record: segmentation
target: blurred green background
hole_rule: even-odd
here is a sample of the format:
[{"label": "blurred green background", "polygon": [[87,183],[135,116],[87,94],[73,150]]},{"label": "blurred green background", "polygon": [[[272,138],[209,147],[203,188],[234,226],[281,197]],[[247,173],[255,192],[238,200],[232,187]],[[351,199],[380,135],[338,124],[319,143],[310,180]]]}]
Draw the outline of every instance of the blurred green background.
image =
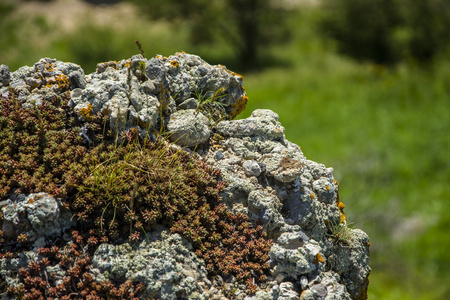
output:
[{"label": "blurred green background", "polygon": [[255,108],[268,108],[278,113],[288,139],[301,146],[306,157],[334,168],[336,179],[340,182],[341,194],[348,220],[368,233],[371,239],[371,268],[368,299],[447,299],[450,292],[450,158],[450,3],[445,0],[186,0],[137,0],[119,1],[97,0],[60,0],[34,1],[0,0],[0,63],[8,65],[12,71],[24,65],[32,65],[44,56],[80,64],[87,74],[94,71],[98,62],[124,59],[139,52],[133,40],[140,41],[148,59],[158,54],[167,56],[179,51],[197,54],[212,64],[221,63],[245,76],[244,85],[250,100],[241,118],[249,116]]}]

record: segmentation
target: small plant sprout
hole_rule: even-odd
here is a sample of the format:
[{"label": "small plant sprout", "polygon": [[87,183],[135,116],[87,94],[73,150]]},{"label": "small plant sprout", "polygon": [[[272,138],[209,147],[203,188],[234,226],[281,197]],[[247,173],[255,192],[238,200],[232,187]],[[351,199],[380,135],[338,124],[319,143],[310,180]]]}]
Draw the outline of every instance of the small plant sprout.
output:
[{"label": "small plant sprout", "polygon": [[329,232],[327,235],[331,238],[334,243],[342,245],[352,246],[353,241],[353,237],[352,228],[350,227],[353,223],[347,223],[344,219],[344,221],[335,225],[330,221],[327,223]]},{"label": "small plant sprout", "polygon": [[218,100],[226,96],[225,92],[226,88],[225,87],[221,87],[214,92],[210,91],[205,92],[203,91],[197,91],[192,94],[197,98],[199,103],[196,111],[202,111],[210,121],[214,121],[215,123],[220,121],[226,117],[225,109],[224,108],[226,105]]}]

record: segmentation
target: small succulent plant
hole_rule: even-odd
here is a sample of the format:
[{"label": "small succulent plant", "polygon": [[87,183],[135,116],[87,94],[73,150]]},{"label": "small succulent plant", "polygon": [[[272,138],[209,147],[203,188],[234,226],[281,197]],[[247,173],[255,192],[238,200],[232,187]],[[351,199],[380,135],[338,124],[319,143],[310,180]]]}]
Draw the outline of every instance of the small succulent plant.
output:
[{"label": "small succulent plant", "polygon": [[[108,281],[97,284],[88,271],[93,251],[99,243],[115,242],[118,237],[128,238],[130,242],[138,241],[146,231],[154,229],[157,224],[163,224],[186,237],[193,245],[197,255],[204,259],[210,275],[235,276],[238,281],[246,284],[250,293],[255,291],[257,283],[265,281],[269,271],[268,254],[272,242],[266,238],[262,228],[253,226],[247,216],[240,213],[234,214],[222,203],[220,195],[226,185],[221,179],[219,170],[214,169],[186,152],[172,146],[161,136],[154,142],[140,138],[137,129],[130,129],[117,139],[114,131],[110,129],[108,117],[99,114],[93,115],[86,121],[80,120],[67,104],[70,97],[68,92],[63,92],[37,105],[26,107],[17,99],[17,91],[10,89],[9,95],[0,97],[0,200],[5,199],[12,193],[46,192],[62,199],[64,206],[72,211],[79,222],[72,234],[72,242],[39,250],[39,259],[18,271],[20,286],[8,287],[7,294],[26,299],[56,298],[67,299],[76,294],[86,298],[135,299],[142,287],[132,283],[114,284]],[[66,270],[67,275],[60,283],[46,271],[46,267],[57,265]],[[0,243],[1,257],[14,258],[14,253],[3,250],[2,245],[6,240],[2,239]],[[25,242],[27,237],[21,234],[20,241]],[[207,108],[210,102],[204,101],[202,105]],[[79,251],[86,246],[89,251]]]}]

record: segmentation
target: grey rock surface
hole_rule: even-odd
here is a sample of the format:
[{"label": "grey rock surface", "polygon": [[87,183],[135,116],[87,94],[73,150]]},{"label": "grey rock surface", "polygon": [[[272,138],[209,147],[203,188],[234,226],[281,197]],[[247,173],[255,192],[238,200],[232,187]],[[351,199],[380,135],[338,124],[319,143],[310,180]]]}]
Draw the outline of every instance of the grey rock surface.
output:
[{"label": "grey rock surface", "polygon": [[10,81],[10,71],[8,66],[2,64],[1,66],[0,64],[0,87],[3,85],[8,85]]},{"label": "grey rock surface", "polygon": [[173,234],[166,228],[159,226],[156,230],[148,234],[149,242],[145,239],[132,247],[128,243],[117,245],[103,244],[98,247],[93,257],[91,271],[99,281],[105,280],[104,275],[108,271],[110,279],[120,281],[131,280],[143,283],[146,288],[141,296],[160,299],[209,299],[220,296],[208,278],[203,260],[198,259],[192,251],[192,245],[178,234]]},{"label": "grey rock surface", "polygon": [[[192,251],[190,244],[178,235],[172,234],[163,229],[150,233],[151,241],[141,240],[137,245],[119,244],[100,244],[94,256],[91,271],[97,281],[104,279],[106,271],[116,280],[136,280],[144,284],[146,295],[166,299],[219,299],[224,296],[219,290],[227,290],[227,297],[237,299],[366,299],[369,273],[369,238],[363,231],[347,227],[342,204],[338,198],[339,188],[333,169],[307,159],[299,147],[286,139],[278,115],[271,110],[257,109],[246,119],[232,120],[244,108],[247,100],[243,87],[243,78],[221,66],[211,66],[196,55],[178,53],[169,57],[143,58],[140,54],[118,62],[98,63],[96,72],[86,76],[80,66],[51,59],[42,59],[32,67],[23,67],[11,73],[5,65],[0,67],[0,95],[7,95],[11,87],[17,90],[19,99],[27,106],[38,105],[63,93],[70,93],[70,105],[82,121],[98,112],[109,115],[111,128],[122,130],[138,127],[142,135],[151,130],[168,132],[172,141],[192,152],[212,167],[220,169],[223,179],[229,183],[222,195],[224,202],[232,211],[246,213],[254,224],[260,224],[274,242],[269,254],[271,270],[270,279],[253,295],[247,295],[244,290],[215,278],[208,278],[203,263]],[[1,200],[0,207],[4,216],[1,225],[5,236],[12,239],[23,233],[37,247],[46,243],[51,236],[60,236],[71,226],[70,213],[61,209],[58,200],[47,194],[40,193]],[[2,280],[14,284],[13,269],[27,264],[29,258],[4,258],[0,259]],[[345,226],[348,237],[342,241],[333,236],[333,225]],[[35,252],[20,253],[20,257],[34,257]],[[218,109],[224,118],[217,118],[211,108]],[[216,104],[205,109],[205,98]]]},{"label": "grey rock surface", "polygon": [[[345,223],[345,216],[339,207],[338,184],[335,180],[333,169],[307,159],[298,146],[285,139],[284,129],[279,122],[277,114],[268,110],[255,110],[249,118],[242,120],[224,121],[217,123],[217,130],[224,138],[220,143],[220,147],[212,148],[205,156],[208,163],[221,170],[229,185],[224,193],[224,198],[230,208],[236,212],[245,212],[257,223],[262,224],[269,235],[275,241],[269,254],[272,268],[272,275],[278,283],[272,289],[256,295],[256,299],[297,299],[363,299],[367,289],[367,279],[370,272],[368,237],[363,231],[351,229],[351,241],[347,244],[336,243],[331,237],[329,224]],[[257,166],[265,166],[265,172],[258,173]],[[221,160],[216,159],[218,150],[221,154]]]},{"label": "grey rock surface", "polygon": [[170,116],[170,120],[168,121],[167,126],[168,131],[170,140],[180,145],[188,147],[194,147],[200,144],[204,143],[208,141],[210,136],[209,122],[207,118],[200,112],[193,109],[186,110],[181,110],[174,113]]},{"label": "grey rock surface", "polygon": [[72,220],[72,214],[63,208],[60,201],[48,194],[44,193],[34,193],[26,195],[22,194],[16,196],[11,199],[6,200],[9,204],[2,208],[3,215],[2,230],[5,237],[12,239],[16,238],[20,234],[25,234],[28,242],[41,242],[43,238],[60,236],[69,228],[76,224],[76,220]]}]

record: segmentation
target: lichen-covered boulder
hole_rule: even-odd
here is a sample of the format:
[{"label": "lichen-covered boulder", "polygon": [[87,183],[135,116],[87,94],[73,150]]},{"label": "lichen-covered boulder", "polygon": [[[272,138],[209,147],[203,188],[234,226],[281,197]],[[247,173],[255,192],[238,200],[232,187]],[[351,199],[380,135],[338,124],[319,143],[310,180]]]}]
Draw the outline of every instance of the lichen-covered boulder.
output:
[{"label": "lichen-covered boulder", "polygon": [[[120,132],[136,126],[141,130],[142,136],[152,131],[165,131],[172,114],[187,109],[195,109],[202,112],[209,120],[222,119],[233,119],[244,110],[248,99],[243,88],[243,76],[227,70],[223,65],[212,66],[197,56],[180,52],[168,57],[157,56],[148,60],[139,55],[118,62],[112,61],[98,64],[96,72],[86,76],[80,66],[47,58],[42,59],[32,67],[23,67],[10,74],[8,67],[3,64],[0,68],[0,93],[7,93],[7,85],[19,91],[19,100],[30,105],[45,101],[63,92],[70,92],[71,99],[69,104],[77,113],[82,120],[88,120],[99,112],[110,117],[110,126]],[[199,141],[204,142],[205,138],[202,136]],[[190,143],[190,146],[195,146],[199,143]]]},{"label": "lichen-covered boulder", "polygon": [[[177,53],[176,55],[165,57],[159,56],[146,60],[140,54],[119,62],[110,62],[98,64],[96,72],[86,76],[86,86],[71,90],[72,104],[82,118],[88,118],[93,114],[99,112],[113,116],[115,121],[110,124],[121,131],[133,126],[137,126],[144,132],[151,130],[172,129],[164,127],[174,122],[164,122],[173,118],[172,114],[187,109],[200,109],[202,103],[220,91],[220,97],[211,103],[207,117],[212,117],[214,109],[221,110],[223,118],[232,119],[240,113],[245,107],[247,100],[243,87],[243,81],[241,76],[228,70],[223,66],[212,66],[207,63],[197,56],[184,53]],[[194,146],[199,143],[190,143],[184,146]],[[206,139],[202,137],[200,141]]]},{"label": "lichen-covered boulder", "polygon": [[[306,159],[299,147],[284,138],[284,129],[279,122],[277,114],[268,110],[255,110],[248,119],[219,122],[216,127],[219,134],[223,136],[205,155],[208,163],[221,170],[224,178],[230,183],[224,192],[224,200],[233,211],[247,213],[257,224],[262,224],[269,235],[275,241],[269,253],[271,261],[273,281],[264,292],[255,294],[256,299],[365,299],[367,292],[368,276],[370,272],[368,238],[365,232],[347,227],[342,203],[339,199],[339,185],[334,178],[333,169]],[[333,236],[336,226],[345,231],[345,236],[337,237]]]},{"label": "lichen-covered boulder", "polygon": [[[139,55],[117,62],[98,63],[96,72],[86,76],[80,66],[51,59],[42,59],[32,67],[23,67],[11,73],[6,65],[0,66],[0,97],[7,99],[12,91],[23,107],[34,107],[58,97],[70,98],[66,112],[82,123],[97,114],[108,115],[112,130],[133,132],[130,128],[137,128],[141,135],[162,133],[172,141],[171,147],[184,148],[204,163],[221,171],[222,180],[228,182],[221,195],[224,204],[234,213],[244,213],[254,225],[259,225],[273,241],[267,254],[270,273],[265,284],[248,291],[246,285],[231,276],[222,273],[209,278],[204,264],[184,238],[160,226],[154,231],[135,237],[134,244],[122,238],[114,241],[97,240],[93,235],[83,244],[79,232],[72,231],[72,241],[64,232],[75,224],[70,213],[61,206],[60,199],[44,193],[14,196],[0,201],[2,241],[18,241],[18,255],[0,255],[0,280],[15,289],[18,285],[17,269],[28,266],[40,269],[33,262],[44,254],[37,247],[47,246],[46,251],[62,261],[45,267],[46,273],[55,274],[55,285],[77,290],[78,283],[64,282],[64,278],[83,267],[85,272],[79,285],[85,287],[87,280],[95,290],[107,281],[140,283],[143,287],[143,297],[166,299],[275,299],[366,299],[369,273],[369,238],[363,231],[348,227],[333,169],[307,159],[299,147],[285,138],[284,129],[275,112],[263,109],[253,111],[250,117],[240,120],[233,120],[244,108],[247,101],[241,76],[220,65],[213,67],[197,56],[184,53],[178,53],[172,56],[147,59]],[[77,259],[71,261],[60,254],[67,251],[78,254]],[[61,249],[51,250],[51,243],[55,238],[61,245]],[[90,144],[85,127],[80,127],[80,135]],[[6,243],[1,245],[7,252],[17,246]],[[30,243],[28,251],[21,241]],[[42,286],[49,284],[40,278]],[[76,266],[81,261],[87,265]]]}]

